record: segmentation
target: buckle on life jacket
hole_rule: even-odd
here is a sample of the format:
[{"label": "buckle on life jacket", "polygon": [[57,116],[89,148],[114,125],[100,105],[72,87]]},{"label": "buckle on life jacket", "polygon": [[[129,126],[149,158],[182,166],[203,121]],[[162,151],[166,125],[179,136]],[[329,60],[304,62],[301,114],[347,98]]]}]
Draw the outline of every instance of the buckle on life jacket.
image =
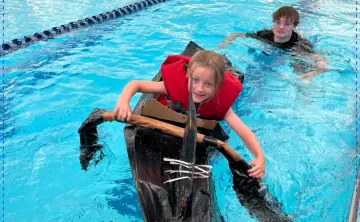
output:
[{"label": "buckle on life jacket", "polygon": [[182,109],[180,103],[177,101],[174,106],[174,110],[177,112],[182,113],[180,112],[186,111]]},{"label": "buckle on life jacket", "polygon": [[179,113],[184,114],[186,115],[187,113],[187,111],[181,107],[180,102],[177,101],[173,107],[174,110]]},{"label": "buckle on life jacket", "polygon": [[174,105],[168,97],[167,95],[166,98],[169,108],[170,108],[179,113],[183,114],[187,114],[187,111],[183,109],[182,108],[180,103],[178,100]]}]

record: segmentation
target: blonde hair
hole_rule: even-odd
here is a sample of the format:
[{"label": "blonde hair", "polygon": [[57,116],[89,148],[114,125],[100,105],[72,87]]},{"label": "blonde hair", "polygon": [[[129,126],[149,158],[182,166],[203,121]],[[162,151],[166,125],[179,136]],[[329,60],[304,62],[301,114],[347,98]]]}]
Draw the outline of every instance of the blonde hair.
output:
[{"label": "blonde hair", "polygon": [[214,80],[214,88],[215,86],[214,95],[218,89],[219,89],[224,78],[225,72],[225,62],[223,57],[219,54],[215,52],[207,50],[202,50],[195,53],[195,54],[190,61],[188,67],[187,73],[187,77],[189,77],[189,74],[193,72],[197,67],[209,68],[211,70],[212,76]]}]

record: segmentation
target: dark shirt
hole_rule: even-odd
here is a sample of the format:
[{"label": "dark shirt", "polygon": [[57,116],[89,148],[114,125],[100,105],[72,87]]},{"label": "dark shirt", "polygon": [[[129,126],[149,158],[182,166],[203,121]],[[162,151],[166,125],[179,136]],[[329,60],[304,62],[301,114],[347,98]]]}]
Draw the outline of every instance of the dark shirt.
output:
[{"label": "dark shirt", "polygon": [[274,34],[272,30],[262,30],[255,33],[247,34],[246,36],[250,37],[255,38],[273,45],[282,49],[298,51],[303,51],[311,53],[314,53],[312,46],[312,45],[309,41],[302,37],[300,35],[293,31],[292,34],[291,38],[287,42],[281,43],[274,42]]}]

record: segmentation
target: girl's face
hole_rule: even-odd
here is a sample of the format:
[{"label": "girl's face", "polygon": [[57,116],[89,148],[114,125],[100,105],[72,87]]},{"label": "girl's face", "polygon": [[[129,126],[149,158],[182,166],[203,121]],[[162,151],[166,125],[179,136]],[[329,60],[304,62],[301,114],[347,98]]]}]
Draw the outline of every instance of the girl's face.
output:
[{"label": "girl's face", "polygon": [[[197,67],[193,70],[192,74],[193,78],[193,87],[192,89],[193,99],[195,103],[201,103],[213,96],[215,93],[215,88],[213,75],[210,69],[208,68],[201,67]],[[190,78],[188,82],[189,92],[190,90]]]}]

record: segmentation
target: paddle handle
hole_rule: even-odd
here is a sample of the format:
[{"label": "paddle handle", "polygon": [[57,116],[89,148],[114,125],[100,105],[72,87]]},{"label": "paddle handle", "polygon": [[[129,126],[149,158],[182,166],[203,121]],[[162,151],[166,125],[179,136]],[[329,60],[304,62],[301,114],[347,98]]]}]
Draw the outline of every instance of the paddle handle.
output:
[{"label": "paddle handle", "polygon": [[[154,119],[134,114],[131,115],[131,120],[126,123],[133,124],[147,128],[160,130],[161,132],[172,135],[176,137],[182,138],[184,137],[185,129],[171,124]],[[216,146],[221,153],[225,153],[234,161],[238,161],[242,159],[239,154],[230,147],[225,143],[223,141],[212,138],[199,133],[197,133],[197,142],[202,143],[206,142],[207,143]],[[114,112],[110,111],[105,111],[102,118],[106,121],[118,121],[114,117]]]},{"label": "paddle handle", "polygon": [[[178,137],[183,138],[184,136],[184,132],[185,132],[183,128],[154,119],[134,114],[131,115],[131,120],[126,123],[137,125],[145,128],[156,129],[161,131],[161,132],[169,134]],[[119,121],[114,118],[114,113],[111,111],[106,111],[103,115],[103,119],[106,121]]]},{"label": "paddle handle", "polygon": [[238,161],[242,160],[242,159],[238,153],[228,145],[222,141],[218,140],[217,139],[218,143],[218,150],[221,150],[222,149],[226,154],[230,156],[233,161]]}]

